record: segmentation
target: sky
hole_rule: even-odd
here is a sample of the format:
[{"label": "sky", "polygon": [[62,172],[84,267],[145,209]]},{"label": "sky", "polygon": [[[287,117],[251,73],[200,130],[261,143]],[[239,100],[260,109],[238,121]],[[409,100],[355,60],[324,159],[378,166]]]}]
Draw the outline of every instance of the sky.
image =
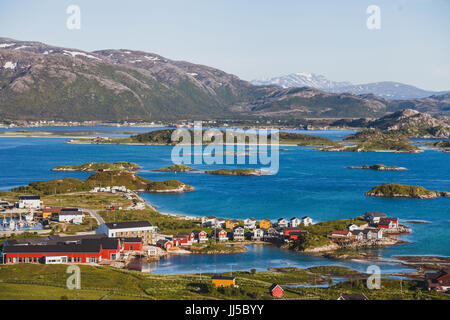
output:
[{"label": "sky", "polygon": [[[132,0],[125,1],[105,0],[0,0],[0,36],[21,40],[40,41],[44,43],[89,51],[103,49],[130,49],[151,52],[173,59],[208,65],[236,75],[246,80],[266,78],[298,72],[307,72],[321,74],[334,81],[349,81],[355,84],[382,81],[396,81],[417,86],[428,90],[450,90],[450,0],[314,0],[309,1],[293,0]],[[66,23],[70,15],[66,12],[69,5],[78,5],[80,9],[80,29],[68,30]],[[371,4],[380,8],[380,29],[368,29],[366,22],[370,15],[366,11]]]}]

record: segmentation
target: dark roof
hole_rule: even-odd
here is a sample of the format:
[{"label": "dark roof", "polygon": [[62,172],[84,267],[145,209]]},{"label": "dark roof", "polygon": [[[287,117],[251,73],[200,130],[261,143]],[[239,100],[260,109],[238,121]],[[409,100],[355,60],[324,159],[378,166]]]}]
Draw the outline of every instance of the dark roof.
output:
[{"label": "dark roof", "polygon": [[106,223],[106,226],[110,229],[116,229],[131,228],[150,227],[153,225],[150,222],[146,221],[128,221],[126,222],[122,222]]},{"label": "dark roof", "polygon": [[102,249],[107,250],[114,250],[118,248],[119,243],[119,239],[117,238],[102,238],[100,239],[85,239],[81,240],[81,245],[89,245],[93,246],[98,244],[101,245]]},{"label": "dark roof", "polygon": [[286,220],[286,221],[288,220],[284,218],[280,218],[276,221]]},{"label": "dark roof", "polygon": [[274,283],[270,286],[269,290],[272,291],[277,287],[280,287],[282,291],[284,291],[283,288],[276,283]]},{"label": "dark roof", "polygon": [[20,195],[19,198],[19,200],[40,200],[40,196],[38,195]]},{"label": "dark roof", "polygon": [[68,242],[80,242],[85,239],[99,239],[106,238],[106,234],[89,234],[87,235],[77,235],[69,236],[51,235],[48,237],[49,241],[48,240],[49,244],[63,243]]},{"label": "dark roof", "polygon": [[142,238],[138,237],[130,237],[126,238],[120,238],[120,240],[126,243],[140,243],[142,242]]},{"label": "dark roof", "polygon": [[311,217],[308,216],[303,216],[302,219],[309,218]]},{"label": "dark roof", "polygon": [[341,294],[340,299],[341,300],[370,300],[362,293],[357,293],[353,294]]},{"label": "dark roof", "polygon": [[379,212],[375,211],[377,212],[367,212],[366,211],[365,216],[369,216],[370,215],[376,217],[386,217],[388,216],[384,213]]},{"label": "dark roof", "polygon": [[69,211],[70,210],[64,210],[66,211],[61,210],[59,213],[59,215],[63,216],[66,215],[83,215],[82,211],[77,210],[73,210]]},{"label": "dark roof", "polygon": [[201,230],[194,230],[191,232],[195,234],[193,235],[197,235],[201,233],[202,232],[207,233],[205,231]]},{"label": "dark roof", "polygon": [[292,217],[290,220],[299,219],[296,217]]},{"label": "dark roof", "polygon": [[236,277],[221,276],[212,276],[211,280],[212,279],[216,279],[229,280],[234,280],[235,278]]},{"label": "dark roof", "polygon": [[100,250],[100,242],[94,243],[72,244],[46,245],[27,245],[23,246],[19,245],[11,246],[7,245],[3,247],[3,253],[7,254],[14,253],[83,253],[98,253]]},{"label": "dark roof", "polygon": [[210,219],[214,219],[217,217],[213,216],[208,216],[205,218]]}]

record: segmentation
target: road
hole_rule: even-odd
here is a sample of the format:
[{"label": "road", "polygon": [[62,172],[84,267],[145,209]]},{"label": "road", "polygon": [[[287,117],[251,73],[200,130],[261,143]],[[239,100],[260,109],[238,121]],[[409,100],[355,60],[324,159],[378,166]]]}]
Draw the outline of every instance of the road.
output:
[{"label": "road", "polygon": [[87,212],[97,221],[98,225],[104,224],[105,222],[101,216],[97,213],[100,210],[88,209],[82,208],[81,211],[86,212]]}]

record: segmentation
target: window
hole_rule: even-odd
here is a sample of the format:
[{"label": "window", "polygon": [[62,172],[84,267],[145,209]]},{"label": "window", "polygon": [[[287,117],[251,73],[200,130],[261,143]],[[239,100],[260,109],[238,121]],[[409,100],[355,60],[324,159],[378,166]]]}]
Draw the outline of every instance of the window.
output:
[{"label": "window", "polygon": [[33,260],[34,263],[37,263],[38,261],[37,257],[34,257]]},{"label": "window", "polygon": [[68,259],[69,264],[70,263],[72,262],[72,258],[70,256]]},{"label": "window", "polygon": [[19,264],[20,263],[22,263],[22,258],[20,256],[18,259]]}]

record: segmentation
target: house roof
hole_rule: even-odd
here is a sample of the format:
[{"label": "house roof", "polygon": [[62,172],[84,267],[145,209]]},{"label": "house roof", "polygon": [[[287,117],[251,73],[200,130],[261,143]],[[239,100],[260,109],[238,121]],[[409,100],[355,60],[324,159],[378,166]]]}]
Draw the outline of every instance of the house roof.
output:
[{"label": "house roof", "polygon": [[346,230],[348,231],[335,230],[331,232],[333,233],[331,234],[337,234],[346,235],[351,231]]},{"label": "house roof", "polygon": [[19,198],[19,200],[40,200],[40,196],[38,195],[20,195]]},{"label": "house roof", "polygon": [[296,220],[294,219],[301,220],[296,217],[293,217],[289,220]]},{"label": "house roof", "polygon": [[60,216],[64,216],[81,215],[85,215],[82,212],[82,211],[75,210],[69,211],[68,210],[64,211],[61,210],[59,213]]},{"label": "house roof", "polygon": [[216,279],[225,280],[235,280],[235,277],[221,276],[212,276],[211,280],[212,279]]},{"label": "house roof", "polygon": [[105,225],[110,229],[119,229],[134,228],[151,227],[152,225],[150,222],[146,221],[128,221],[126,222],[122,222],[106,223]]},{"label": "house roof", "polygon": [[194,230],[191,232],[195,234],[193,235],[195,235],[199,234],[203,232],[203,233],[207,233],[205,231],[201,230]]},{"label": "house roof", "polygon": [[304,219],[308,219],[306,218],[312,219],[308,216],[304,216],[304,217],[301,218]]},{"label": "house roof", "polygon": [[249,218],[243,220],[247,220],[256,221],[258,220],[252,217]]},{"label": "house roof", "polygon": [[380,213],[382,212],[374,211],[376,212],[367,212],[366,211],[365,216],[382,217],[386,217],[388,216],[384,213]]},{"label": "house roof", "polygon": [[283,292],[284,290],[282,287],[275,283],[274,283],[270,286],[269,290],[272,291],[277,287],[279,287]]},{"label": "house roof", "polygon": [[277,220],[278,222],[283,220],[287,221],[288,220],[284,218],[280,218]]}]

